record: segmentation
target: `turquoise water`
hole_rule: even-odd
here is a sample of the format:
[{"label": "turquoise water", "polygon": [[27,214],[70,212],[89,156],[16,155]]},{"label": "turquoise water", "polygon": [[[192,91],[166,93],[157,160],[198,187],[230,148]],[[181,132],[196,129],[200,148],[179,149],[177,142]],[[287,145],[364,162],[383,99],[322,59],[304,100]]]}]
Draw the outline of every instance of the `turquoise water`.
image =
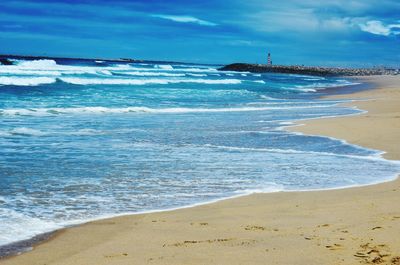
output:
[{"label": "turquoise water", "polygon": [[295,75],[218,72],[215,66],[203,65],[150,63],[138,64],[69,60],[57,61],[42,60],[38,61],[19,61],[13,66],[0,66],[0,246],[24,239],[65,226],[107,216],[181,207],[254,192],[325,189],[368,184],[393,179],[400,170],[399,164],[382,159],[379,152],[348,144],[342,141],[318,136],[308,136],[287,132],[283,128],[295,120],[360,113],[355,109],[338,106],[339,101],[316,99],[329,87],[354,85],[349,81],[339,78],[327,78]]}]

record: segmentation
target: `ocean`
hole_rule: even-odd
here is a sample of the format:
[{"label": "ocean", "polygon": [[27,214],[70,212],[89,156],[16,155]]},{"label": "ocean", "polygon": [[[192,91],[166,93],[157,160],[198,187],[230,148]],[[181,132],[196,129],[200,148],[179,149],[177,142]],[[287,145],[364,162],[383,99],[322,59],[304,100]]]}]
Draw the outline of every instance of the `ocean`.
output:
[{"label": "ocean", "polygon": [[101,218],[127,214],[179,208],[257,192],[296,191],[337,188],[364,185],[392,180],[400,170],[400,163],[383,159],[380,151],[368,149],[331,138],[305,135],[286,131],[285,126],[292,125],[294,121],[324,117],[359,114],[360,110],[339,105],[347,100],[327,100],[319,97],[336,87],[354,87],[356,83],[346,79],[283,74],[260,74],[217,71],[218,65],[207,65],[153,62],[137,63],[65,59],[61,60],[16,60],[13,66],[0,66],[0,247],[63,227]]}]

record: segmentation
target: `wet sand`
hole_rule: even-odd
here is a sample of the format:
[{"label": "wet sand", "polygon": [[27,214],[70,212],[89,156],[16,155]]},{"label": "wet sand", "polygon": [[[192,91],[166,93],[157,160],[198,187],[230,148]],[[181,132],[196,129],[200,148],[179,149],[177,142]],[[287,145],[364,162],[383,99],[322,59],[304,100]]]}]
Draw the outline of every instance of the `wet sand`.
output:
[{"label": "wet sand", "polygon": [[[102,220],[63,230],[55,235],[52,239],[37,246],[33,251],[3,260],[0,264],[28,264],[32,265],[55,264],[95,265],[110,264],[288,264],[400,264],[400,180],[363,187],[324,191],[300,192],[283,192],[267,194],[256,194],[196,207],[157,213],[126,216]],[[400,76],[366,78],[365,81],[376,83],[377,89],[361,92],[351,95],[334,96],[340,98],[368,98],[373,100],[351,103],[362,109],[368,110],[368,113],[356,116],[315,120],[304,122],[307,126],[298,126],[290,129],[311,134],[317,134],[340,138],[364,146],[386,151],[385,158],[400,160]]]}]

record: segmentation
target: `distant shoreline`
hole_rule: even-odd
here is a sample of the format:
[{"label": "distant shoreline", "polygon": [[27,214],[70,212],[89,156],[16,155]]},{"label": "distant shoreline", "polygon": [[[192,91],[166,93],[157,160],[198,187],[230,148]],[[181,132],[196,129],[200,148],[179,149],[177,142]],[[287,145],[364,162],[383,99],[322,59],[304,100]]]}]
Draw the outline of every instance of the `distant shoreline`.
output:
[{"label": "distant shoreline", "polygon": [[363,76],[386,75],[396,75],[400,74],[400,69],[384,68],[350,68],[328,67],[297,66],[297,65],[288,66],[282,65],[249,64],[243,63],[235,63],[224,66],[218,70],[223,71],[234,71],[241,72],[264,73],[274,73],[293,74],[297,74],[319,76]]},{"label": "distant shoreline", "polygon": [[[400,75],[400,69],[390,68],[385,67],[379,68],[353,68],[331,67],[315,66],[293,65],[271,65],[261,64],[239,63],[233,63],[221,67],[217,70],[222,71],[249,72],[254,73],[271,73],[294,74],[329,77],[341,76],[348,77],[386,75]],[[25,55],[5,54],[0,54],[0,65],[13,65],[13,60],[66,60],[89,61],[109,62],[114,63],[149,63],[172,64],[189,64],[196,65],[200,63],[193,63],[173,61],[165,61],[141,59],[125,58],[91,58],[44,56]],[[207,64],[201,63],[201,65],[210,65],[217,66],[223,64]]]}]

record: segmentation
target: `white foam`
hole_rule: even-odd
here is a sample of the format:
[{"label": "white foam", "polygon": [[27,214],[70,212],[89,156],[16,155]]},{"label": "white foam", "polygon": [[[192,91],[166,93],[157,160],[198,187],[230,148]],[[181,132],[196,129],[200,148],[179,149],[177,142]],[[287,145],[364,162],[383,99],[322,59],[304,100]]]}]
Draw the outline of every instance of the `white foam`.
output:
[{"label": "white foam", "polygon": [[218,72],[218,70],[214,68],[198,68],[194,67],[180,68],[167,69],[157,68],[144,68],[126,65],[122,65],[121,67],[127,69],[141,71],[158,71],[156,72],[164,71],[183,72],[191,72],[198,73],[196,72],[210,73],[214,73]]},{"label": "white foam", "polygon": [[173,70],[174,68],[170,65],[156,65],[153,67],[165,70]]},{"label": "white foam", "polygon": [[16,128],[10,131],[10,134],[15,135],[32,136],[42,136],[47,134],[39,130],[23,127],[19,127],[21,128]]},{"label": "white foam", "polygon": [[0,229],[0,246],[8,244],[14,242],[31,238],[35,236],[46,232],[53,231],[62,227],[52,222],[42,220],[25,215],[17,212],[13,210],[9,209],[0,208],[0,220],[1,224]]},{"label": "white foam", "polygon": [[333,83],[322,83],[318,82],[307,85],[298,85],[293,87],[285,88],[283,89],[290,90],[295,90],[305,92],[315,92],[319,90],[323,90],[324,89],[333,87],[350,86],[359,84],[360,83],[356,83],[350,82],[346,80],[337,80],[337,82]]},{"label": "white foam", "polygon": [[110,108],[98,106],[94,107],[59,108],[41,108],[19,109],[0,109],[0,114],[7,115],[20,115],[41,116],[63,114],[100,114],[137,113],[143,113],[166,114],[193,113],[206,113],[229,112],[244,112],[257,111],[274,110],[281,109],[279,110],[292,109],[299,109],[318,108],[316,107],[325,108],[333,106],[331,105],[314,105],[310,106],[285,106],[279,107],[275,106],[261,107],[247,107],[225,108],[165,108],[161,109],[138,106],[119,108]]},{"label": "white foam", "polygon": [[[131,72],[118,72],[125,75],[140,76],[156,76],[173,77],[183,77],[186,75],[183,73],[173,73],[155,72],[148,72],[135,71]],[[199,75],[202,76],[207,76],[205,75]]]},{"label": "white foam", "polygon": [[22,75],[27,76],[25,75],[38,76],[61,76],[61,74],[59,71],[43,70],[31,70],[15,69],[17,68],[10,66],[12,67],[0,67],[0,72],[1,74],[16,75]]},{"label": "white foam", "polygon": [[190,76],[199,77],[204,77],[208,75],[206,74],[201,74],[187,73],[186,75]]},{"label": "white foam", "polygon": [[114,75],[108,70],[101,70],[99,71],[98,72],[98,73],[109,76],[110,76]]},{"label": "white foam", "polygon": [[278,100],[278,99],[264,95],[260,95],[260,98],[268,100]]},{"label": "white foam", "polygon": [[317,77],[313,78],[304,78],[304,80],[310,81],[314,81],[325,80],[325,78],[320,78]]},{"label": "white foam", "polygon": [[35,86],[45,84],[49,84],[57,82],[55,78],[45,77],[16,77],[12,76],[14,77],[0,77],[0,85],[6,85],[25,86]]},{"label": "white foam", "polygon": [[[0,132],[0,137],[7,137],[11,135],[9,132],[1,131]],[[1,201],[1,197],[0,199]]]},{"label": "white foam", "polygon": [[[116,74],[120,74],[134,76],[153,77],[183,77],[187,76],[198,77],[205,77],[209,73],[216,73],[218,70],[214,68],[187,67],[174,69],[171,65],[159,65],[144,67],[139,67],[129,64],[124,64],[109,66],[90,66],[68,65],[59,65],[53,60],[34,60],[30,61],[18,60],[16,65],[6,66],[0,66],[0,72],[9,76],[1,77],[0,85],[23,85],[28,86],[52,83],[56,80],[47,78],[61,77],[62,76],[66,78],[75,78],[73,79],[64,79],[68,82],[75,84],[129,84],[133,85],[148,84],[157,84],[184,83],[184,82],[209,84],[240,83],[239,81],[230,79],[226,80],[199,79],[175,80],[164,81],[164,79],[154,80],[129,80],[113,79],[112,81],[96,79],[89,81],[86,79],[78,80],[76,75],[82,75],[86,74],[93,75],[97,75],[104,78]],[[46,79],[37,79],[42,77]],[[27,79],[20,79],[25,77]]]},{"label": "white foam", "polygon": [[271,193],[280,192],[285,190],[285,188],[283,185],[279,185],[275,183],[269,182],[263,183],[263,185],[266,185],[262,188],[254,189],[248,189],[240,190],[233,192],[236,194],[246,195],[258,193]]},{"label": "white foam", "polygon": [[17,61],[17,65],[22,68],[35,69],[47,69],[52,68],[57,65],[56,61],[52,60],[42,59],[44,60],[40,60],[24,61],[26,60]]},{"label": "white foam", "polygon": [[90,78],[66,77],[60,78],[60,80],[66,83],[74,84],[79,85],[136,85],[159,84],[165,84],[188,83],[211,84],[240,84],[242,80],[234,79],[224,79],[220,80],[208,79],[156,79],[158,78],[150,79],[112,79]]},{"label": "white foam", "polygon": [[102,131],[97,130],[88,128],[86,129],[81,129],[77,131],[72,133],[72,135],[87,136],[97,135],[104,134],[104,132]]},{"label": "white foam", "polygon": [[[384,161],[390,163],[395,164],[399,164],[399,161],[390,160],[386,160],[381,157],[381,153],[378,152],[372,155],[357,155],[341,154],[328,152],[308,151],[299,150],[291,149],[267,148],[256,148],[240,147],[222,146],[206,144],[204,147],[208,147],[229,150],[245,151],[256,152],[265,152],[274,153],[295,154],[299,154],[301,155],[308,154],[326,156],[345,157],[364,160]],[[370,149],[363,148],[362,149],[368,150]]]},{"label": "white foam", "polygon": [[262,80],[256,80],[252,82],[263,84],[266,84],[266,82]]}]

